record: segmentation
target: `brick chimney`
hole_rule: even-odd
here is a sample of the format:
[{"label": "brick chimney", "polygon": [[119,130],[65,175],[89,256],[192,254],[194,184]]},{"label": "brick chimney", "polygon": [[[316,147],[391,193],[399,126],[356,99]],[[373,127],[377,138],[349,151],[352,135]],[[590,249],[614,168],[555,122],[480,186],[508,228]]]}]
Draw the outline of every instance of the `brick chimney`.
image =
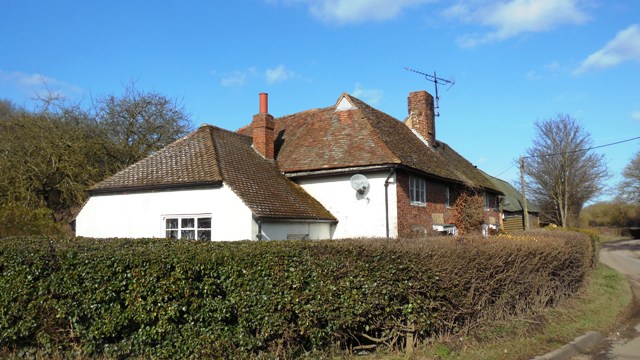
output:
[{"label": "brick chimney", "polygon": [[260,102],[259,113],[253,116],[253,120],[251,124],[253,141],[253,147],[264,157],[269,160],[274,160],[275,120],[268,112],[268,93],[260,93],[259,96]]},{"label": "brick chimney", "polygon": [[425,91],[418,91],[409,93],[408,102],[408,117],[405,121],[405,124],[410,128],[419,134],[427,141],[430,146],[436,146],[436,140],[435,118],[434,109],[434,99],[432,95]]}]

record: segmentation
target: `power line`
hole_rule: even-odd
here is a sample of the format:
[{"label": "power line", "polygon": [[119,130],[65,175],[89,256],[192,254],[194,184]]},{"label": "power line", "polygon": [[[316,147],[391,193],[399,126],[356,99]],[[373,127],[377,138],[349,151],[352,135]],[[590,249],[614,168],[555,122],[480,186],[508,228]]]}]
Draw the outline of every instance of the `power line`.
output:
[{"label": "power line", "polygon": [[640,139],[640,136],[636,137],[619,141],[589,148],[563,152],[557,153],[537,155],[525,157],[521,156],[519,160],[520,166],[520,176],[522,195],[523,212],[524,224],[525,230],[529,230],[529,218],[528,214],[526,193],[525,170],[525,158],[534,158],[561,155],[587,151],[619,144],[635,140]]},{"label": "power line", "polygon": [[595,149],[600,148],[606,147],[623,143],[635,140],[640,139],[640,136],[632,138],[623,140],[607,144],[592,147],[584,149],[573,150],[564,152],[545,154],[529,156],[523,156],[522,159],[542,157],[555,156],[574,153],[583,152],[584,152]]},{"label": "power line", "polygon": [[[615,142],[607,144],[596,146],[590,148],[584,149],[574,150],[566,152],[556,153],[544,154],[532,156],[527,156],[521,157],[524,159],[536,157],[558,156],[559,155],[567,154],[586,151],[599,148],[606,147],[623,143],[635,140],[640,139],[640,136]],[[515,166],[513,165],[494,176],[498,177],[501,175],[514,168]]]},{"label": "power line", "polygon": [[495,177],[498,177],[508,171],[512,169],[512,167],[513,169],[515,165],[512,165],[512,166],[496,175]]}]

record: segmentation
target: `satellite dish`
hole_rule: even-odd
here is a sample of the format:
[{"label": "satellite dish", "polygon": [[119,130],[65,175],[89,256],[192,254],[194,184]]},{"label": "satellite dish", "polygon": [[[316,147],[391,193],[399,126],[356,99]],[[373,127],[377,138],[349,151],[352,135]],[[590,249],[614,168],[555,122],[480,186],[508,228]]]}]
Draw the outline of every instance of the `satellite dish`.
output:
[{"label": "satellite dish", "polygon": [[366,190],[369,186],[369,182],[367,178],[363,175],[361,174],[356,174],[351,177],[350,182],[353,189],[357,191],[361,195],[365,193]]},{"label": "satellite dish", "polygon": [[501,202],[503,206],[507,206],[511,204],[509,199],[507,197],[503,197],[501,200]]}]

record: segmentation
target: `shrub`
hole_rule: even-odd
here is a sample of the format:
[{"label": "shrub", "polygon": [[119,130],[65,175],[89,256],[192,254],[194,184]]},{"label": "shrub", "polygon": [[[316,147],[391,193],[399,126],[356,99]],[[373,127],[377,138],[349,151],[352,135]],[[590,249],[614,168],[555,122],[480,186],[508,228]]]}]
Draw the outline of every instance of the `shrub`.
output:
[{"label": "shrub", "polygon": [[546,232],[530,237],[496,237],[486,241],[477,238],[421,240],[369,240],[258,242],[222,243],[162,240],[111,240],[31,238],[11,238],[0,241],[0,347],[11,350],[37,348],[42,352],[79,352],[85,356],[182,358],[186,357],[243,358],[260,356],[295,357],[310,352],[338,348],[355,349],[380,345],[403,347],[407,333],[418,339],[446,333],[458,332],[484,321],[527,313],[552,305],[575,292],[581,285],[591,264],[590,242],[585,236],[573,233]]},{"label": "shrub", "polygon": [[45,208],[32,209],[15,204],[5,204],[0,207],[0,238],[10,236],[21,236],[36,235],[55,236],[62,235],[64,231],[62,226],[53,220],[53,214],[52,210]]},{"label": "shrub", "polygon": [[479,232],[484,221],[484,212],[483,208],[484,204],[483,198],[477,195],[472,195],[466,192],[463,192],[458,196],[451,209],[452,220],[458,230],[458,234],[463,235],[475,232]]}]

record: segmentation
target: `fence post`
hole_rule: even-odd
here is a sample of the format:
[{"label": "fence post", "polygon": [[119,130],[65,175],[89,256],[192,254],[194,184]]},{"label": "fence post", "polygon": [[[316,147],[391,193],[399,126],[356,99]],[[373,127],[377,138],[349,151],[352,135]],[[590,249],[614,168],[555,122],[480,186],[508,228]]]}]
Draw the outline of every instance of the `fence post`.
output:
[{"label": "fence post", "polygon": [[414,350],[414,342],[415,328],[412,323],[408,322],[407,321],[407,326],[405,330],[406,334],[406,338],[405,351],[407,355],[409,355],[413,354]]}]

